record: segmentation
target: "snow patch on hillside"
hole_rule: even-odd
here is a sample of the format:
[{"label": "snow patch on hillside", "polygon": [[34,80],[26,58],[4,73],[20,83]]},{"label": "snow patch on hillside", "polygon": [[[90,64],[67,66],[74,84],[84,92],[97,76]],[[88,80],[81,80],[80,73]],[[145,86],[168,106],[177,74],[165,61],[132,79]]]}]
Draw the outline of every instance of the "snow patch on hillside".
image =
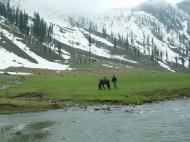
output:
[{"label": "snow patch on hillside", "polygon": [[[129,60],[124,57],[116,56],[111,55],[110,51],[102,47],[98,47],[93,44],[89,47],[89,42],[87,38],[85,37],[83,33],[87,34],[89,33],[76,27],[62,27],[55,25],[54,28],[55,39],[65,44],[72,47],[73,48],[80,49],[84,51],[89,52],[94,55],[106,58],[112,59],[112,58],[116,59],[133,63],[138,63],[135,61]],[[110,42],[102,38],[96,36],[92,34],[91,33],[92,38],[105,44],[109,46],[113,46],[114,45]]]},{"label": "snow patch on hillside", "polygon": [[3,48],[1,46],[0,49],[0,69],[5,69],[11,67],[24,67],[24,65],[28,65],[28,66],[32,65],[32,63],[25,59],[21,58],[14,54],[10,52],[9,52]]},{"label": "snow patch on hillside", "polygon": [[112,57],[115,59],[117,59],[129,62],[135,64],[139,63],[138,62],[131,60],[126,59],[124,56],[120,55],[121,56],[117,55],[113,55]]},{"label": "snow patch on hillside", "polygon": [[[112,47],[114,46],[112,43],[103,38],[97,36],[91,33],[90,34],[91,38],[95,40],[105,44]],[[83,33],[89,35],[89,32],[85,31],[86,30],[81,30]]]},{"label": "snow patch on hillside", "polygon": [[20,41],[16,38],[18,37],[14,37],[14,35],[5,30],[1,30],[5,37],[11,41],[16,45],[23,51],[34,59],[39,63],[36,64],[31,62],[25,59],[21,58],[14,54],[9,52],[2,48],[0,48],[0,62],[1,64],[0,69],[5,69],[9,67],[19,67],[36,68],[44,69],[55,70],[71,70],[68,65],[65,65],[53,62],[48,61],[37,55],[34,52],[30,51],[29,47],[28,47]]},{"label": "snow patch on hillside", "polygon": [[14,76],[25,76],[34,75],[32,73],[18,72],[4,72],[0,71],[0,74],[6,74]]},{"label": "snow patch on hillside", "polygon": [[[140,49],[140,52],[145,55],[149,55],[149,57],[152,53],[152,40],[154,41],[154,45],[161,54],[162,52],[162,58],[163,62],[167,64],[167,61],[171,62],[175,62],[175,57],[179,57],[179,53],[177,53],[175,49],[179,49],[179,47],[185,49],[185,45],[182,43],[180,43],[179,36],[184,34],[190,41],[190,36],[187,32],[187,21],[183,22],[184,21],[180,21],[184,26],[184,30],[182,31],[176,31],[173,29],[167,30],[167,26],[163,25],[157,18],[152,15],[142,11],[122,10],[114,10],[101,15],[88,18],[87,17],[84,24],[83,24],[85,28],[89,27],[90,23],[92,23],[96,26],[98,31],[101,32],[104,27],[109,35],[113,34],[115,36],[114,37],[118,38],[118,33],[121,37],[126,38],[127,36],[129,40],[129,44],[134,46]],[[79,17],[75,17],[75,20],[80,22],[84,22],[84,20]],[[188,60],[189,59],[185,58],[185,66],[187,69],[188,65]],[[148,47],[147,40],[149,37],[149,45]],[[131,43],[131,38],[133,39],[134,43]],[[179,64],[183,64],[179,61],[178,62]],[[168,58],[167,56],[168,53]]]},{"label": "snow patch on hillside", "polygon": [[159,61],[158,63],[161,64],[159,65],[166,69],[172,72],[176,72],[173,70],[168,66],[162,62]]}]

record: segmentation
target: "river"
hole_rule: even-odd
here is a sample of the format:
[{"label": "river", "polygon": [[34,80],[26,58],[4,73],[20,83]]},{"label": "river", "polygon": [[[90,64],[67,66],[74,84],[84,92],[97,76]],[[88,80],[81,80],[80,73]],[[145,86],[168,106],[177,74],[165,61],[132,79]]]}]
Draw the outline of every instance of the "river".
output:
[{"label": "river", "polygon": [[[133,106],[91,106],[86,108],[78,108],[74,107],[67,110],[58,110],[45,112],[33,113],[29,113],[6,115],[0,115],[0,142],[190,142],[190,99],[185,99],[181,100],[163,102],[156,104],[149,104],[138,106],[133,107]],[[105,110],[105,108],[110,108],[110,110]]]}]

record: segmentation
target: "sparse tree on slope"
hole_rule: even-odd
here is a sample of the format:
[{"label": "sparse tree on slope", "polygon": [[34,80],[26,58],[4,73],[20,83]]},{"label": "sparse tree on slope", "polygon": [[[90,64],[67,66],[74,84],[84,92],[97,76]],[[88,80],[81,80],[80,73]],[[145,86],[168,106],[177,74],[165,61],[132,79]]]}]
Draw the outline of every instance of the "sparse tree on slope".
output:
[{"label": "sparse tree on slope", "polygon": [[103,28],[102,31],[104,38],[105,36],[106,38],[107,34],[106,28]]},{"label": "sparse tree on slope", "polygon": [[168,61],[168,51],[166,49],[166,61]]},{"label": "sparse tree on slope", "polygon": [[114,38],[114,49],[116,50],[117,49],[117,45],[116,38]]},{"label": "sparse tree on slope", "polygon": [[164,52],[160,51],[160,58],[162,62],[163,60],[163,53]]},{"label": "sparse tree on slope", "polygon": [[184,57],[181,57],[182,66],[184,67],[185,65],[185,61]]},{"label": "sparse tree on slope", "polygon": [[88,38],[89,44],[89,65],[91,61],[90,60],[91,56],[91,52],[92,40],[90,33],[89,34]]},{"label": "sparse tree on slope", "polygon": [[19,24],[19,8],[17,6],[15,16],[15,24],[17,28]]},{"label": "sparse tree on slope", "polygon": [[177,69],[178,63],[178,57],[176,55],[175,60],[175,65]]},{"label": "sparse tree on slope", "polygon": [[129,43],[128,34],[126,38],[125,49],[127,50],[129,47]]},{"label": "sparse tree on slope", "polygon": [[23,12],[21,11],[20,11],[19,16],[19,26],[18,26],[21,32],[23,32],[24,26],[23,16]]}]

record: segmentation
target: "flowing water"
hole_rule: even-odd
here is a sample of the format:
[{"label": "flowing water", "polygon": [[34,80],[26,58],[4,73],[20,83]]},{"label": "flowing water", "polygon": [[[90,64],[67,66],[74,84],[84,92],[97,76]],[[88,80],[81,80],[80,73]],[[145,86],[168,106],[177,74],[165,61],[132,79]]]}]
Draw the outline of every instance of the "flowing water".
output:
[{"label": "flowing water", "polygon": [[105,110],[106,106],[96,106],[85,108],[71,108],[68,110],[59,110],[46,112],[34,113],[17,114],[7,115],[0,115],[0,142],[190,142],[190,99],[183,99],[185,100],[171,101],[165,102],[157,104],[149,104],[140,106],[132,107],[110,106],[112,110]]}]

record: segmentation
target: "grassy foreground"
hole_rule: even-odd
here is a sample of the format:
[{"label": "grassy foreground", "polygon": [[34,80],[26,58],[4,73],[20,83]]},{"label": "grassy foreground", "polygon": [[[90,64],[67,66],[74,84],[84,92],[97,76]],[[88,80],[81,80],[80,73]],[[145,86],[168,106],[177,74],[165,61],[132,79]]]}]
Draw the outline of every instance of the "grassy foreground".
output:
[{"label": "grassy foreground", "polygon": [[130,71],[126,72],[122,71],[116,71],[115,73],[118,78],[118,89],[109,91],[98,91],[98,80],[104,76],[111,79],[113,72],[105,70],[101,72],[97,71],[91,72],[66,72],[58,74],[45,74],[37,75],[26,77],[15,77],[3,75],[0,75],[0,86],[5,85],[10,86],[4,89],[0,89],[0,113],[10,113],[19,112],[38,111],[59,108],[68,105],[79,104],[83,105],[104,103],[109,104],[119,104],[126,105],[133,104],[135,105],[160,101],[176,98],[183,97],[190,97],[190,75],[188,74],[167,73],[163,72],[136,72]]}]

